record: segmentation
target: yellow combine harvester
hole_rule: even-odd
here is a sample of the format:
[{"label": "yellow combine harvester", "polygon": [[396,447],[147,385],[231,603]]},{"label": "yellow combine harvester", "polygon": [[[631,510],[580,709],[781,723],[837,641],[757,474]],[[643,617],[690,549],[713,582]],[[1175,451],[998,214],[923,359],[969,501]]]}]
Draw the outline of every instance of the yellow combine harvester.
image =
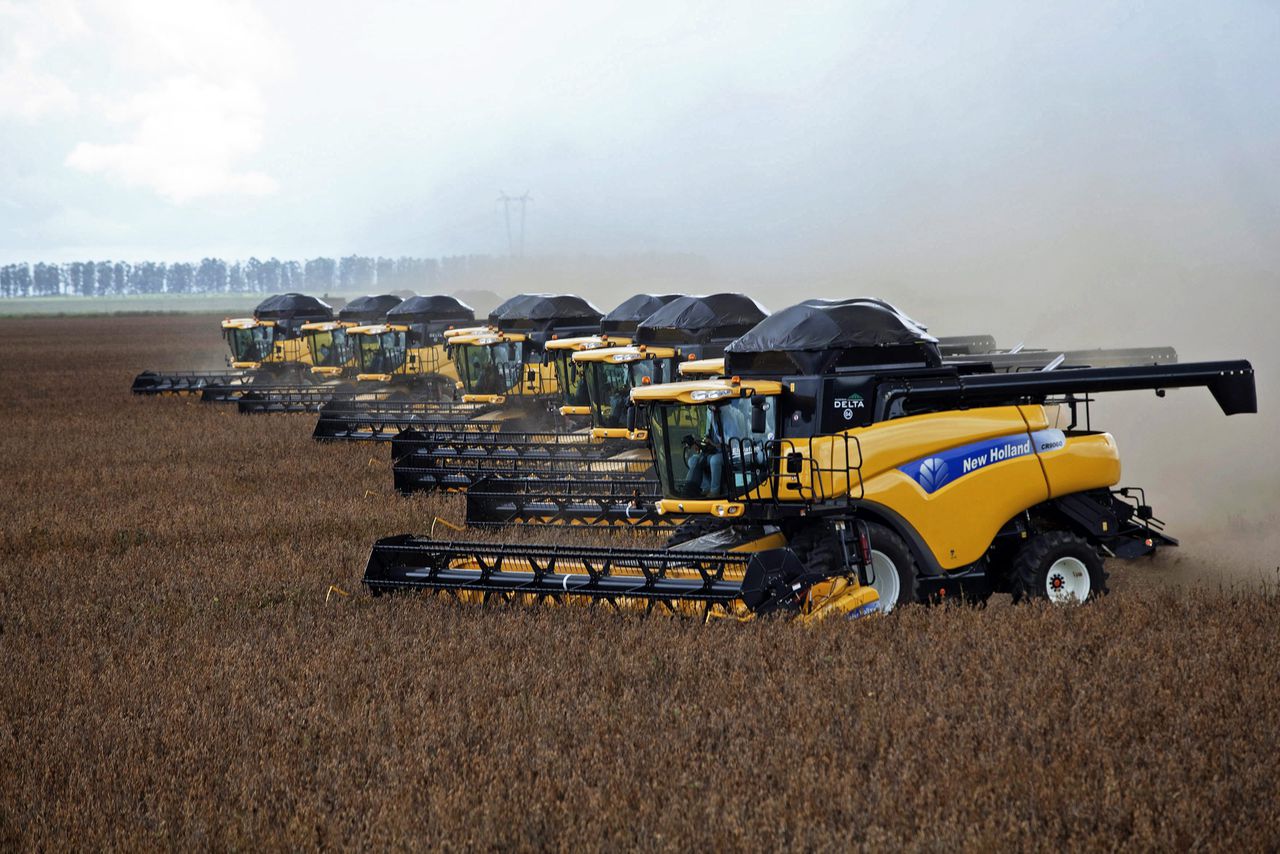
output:
[{"label": "yellow combine harvester", "polygon": [[445,345],[445,333],[457,324],[474,322],[474,313],[469,307],[450,296],[415,296],[403,301],[392,295],[358,298],[338,313],[338,321],[311,323],[302,326],[313,364],[309,378],[295,385],[279,384],[244,391],[239,400],[240,413],[315,412],[331,401],[349,404],[353,401],[396,399],[449,400],[454,396],[457,377]]},{"label": "yellow combine harvester", "polygon": [[1116,489],[1121,468],[1114,438],[1088,425],[1088,396],[1101,392],[1205,386],[1226,414],[1257,411],[1253,372],[1247,361],[1056,369],[999,373],[989,364],[944,362],[936,340],[909,319],[880,302],[853,300],[822,305],[801,304],[767,319],[726,349],[726,378],[637,387],[631,397],[644,405],[666,511],[697,515],[692,537],[666,551],[445,543],[400,536],[375,544],[364,576],[370,590],[418,589],[514,598],[600,600],[742,617],[782,610],[806,618],[833,613],[861,614],[873,609],[946,597],[982,600],[997,590],[1025,600],[1082,601],[1106,591],[1105,557],[1135,558],[1176,542],[1165,535],[1139,489]]},{"label": "yellow combine harvester", "polygon": [[386,312],[384,323],[355,327],[349,331],[358,370],[357,391],[391,390],[404,399],[448,399],[454,396],[459,377],[450,353],[449,342],[466,334],[475,320],[473,309],[450,295],[413,296]]},{"label": "yellow combine harvester", "polygon": [[361,296],[350,301],[339,310],[336,320],[306,323],[301,328],[310,357],[312,377],[319,381],[329,381],[352,378],[358,373],[357,352],[350,334],[356,328],[384,320],[388,313],[404,302],[400,297],[390,294]]},{"label": "yellow combine harvester", "polygon": [[[456,375],[461,400],[418,399],[408,392],[374,399],[335,400],[321,407],[313,438],[324,440],[384,441],[415,425],[431,424],[482,427],[487,430],[547,424],[553,412],[548,406],[560,396],[555,363],[544,346],[557,337],[566,338],[598,333],[601,313],[584,300],[572,295],[522,294],[506,301],[491,313],[487,327],[470,327],[447,336],[441,352]],[[403,339],[378,330],[379,348],[371,351],[377,358],[368,374],[379,379],[395,375],[394,366],[409,371],[407,354],[402,348]],[[415,360],[415,371],[427,365],[425,354]]]},{"label": "yellow combine harvester", "polygon": [[228,360],[230,371],[144,371],[133,380],[132,391],[136,394],[199,394],[207,401],[234,401],[243,390],[253,385],[264,386],[298,383],[313,365],[301,328],[311,323],[332,321],[335,317],[329,305],[313,297],[296,293],[270,296],[256,307],[251,317],[227,319],[221,322],[222,333],[230,352]]}]

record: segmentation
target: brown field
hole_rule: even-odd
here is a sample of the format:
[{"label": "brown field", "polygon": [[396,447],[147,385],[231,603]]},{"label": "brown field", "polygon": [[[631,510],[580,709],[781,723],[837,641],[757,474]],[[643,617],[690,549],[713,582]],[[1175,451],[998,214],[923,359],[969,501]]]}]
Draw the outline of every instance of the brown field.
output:
[{"label": "brown field", "polygon": [[[3,489],[0,552],[0,848],[578,847],[1100,848],[1274,850],[1280,845],[1280,609],[1270,554],[1219,584],[1218,569],[1186,556],[1113,567],[1113,595],[1086,607],[907,608],[887,618],[806,628],[775,621],[736,626],[565,609],[470,608],[411,598],[371,599],[358,585],[368,547],[378,535],[427,530],[434,515],[457,516],[456,501],[394,497],[384,448],[315,446],[309,438],[313,416],[247,417],[196,402],[131,398],[127,384],[140,368],[217,366],[222,350],[209,316],[7,320],[2,322]],[[330,583],[354,593],[326,601]]]}]

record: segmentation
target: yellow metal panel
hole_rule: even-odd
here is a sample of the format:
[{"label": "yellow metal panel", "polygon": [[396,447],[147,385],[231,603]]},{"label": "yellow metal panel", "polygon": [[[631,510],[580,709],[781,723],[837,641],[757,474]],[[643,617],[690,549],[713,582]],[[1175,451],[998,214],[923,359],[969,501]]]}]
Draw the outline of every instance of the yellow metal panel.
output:
[{"label": "yellow metal panel", "polygon": [[1087,490],[1114,486],[1120,481],[1121,467],[1117,446],[1112,436],[1106,433],[1069,437],[1063,450],[1043,451],[1040,455],[1051,498]]},{"label": "yellow metal panel", "polygon": [[[718,400],[748,396],[752,394],[767,396],[780,394],[782,387],[780,382],[765,380],[743,380],[739,384],[727,379],[701,380],[632,387],[630,394],[632,401],[655,402],[712,403]],[[695,392],[699,395],[710,395],[714,397],[695,396]]]},{"label": "yellow metal panel", "polygon": [[594,427],[591,431],[592,437],[598,439],[620,438],[635,441],[646,441],[648,437],[648,429],[638,429],[633,431],[626,428],[610,428]]},{"label": "yellow metal panel", "polygon": [[712,377],[724,375],[724,364],[726,360],[722,357],[683,361],[679,364],[678,371],[683,376],[705,376]]},{"label": "yellow metal panel", "polygon": [[544,349],[553,350],[589,351],[608,348],[609,349],[625,347],[631,343],[631,339],[623,337],[614,337],[606,335],[592,335],[564,339],[554,338],[545,343]]},{"label": "yellow metal panel", "polygon": [[683,513],[709,515],[727,518],[733,518],[742,516],[745,509],[745,503],[719,499],[701,499],[663,498],[657,502],[657,508],[660,514],[671,513]]},{"label": "yellow metal panel", "polygon": [[456,345],[466,344],[480,346],[491,346],[495,344],[509,342],[522,342],[527,340],[527,336],[522,333],[493,331],[488,331],[475,334],[454,336],[449,339],[449,343]]},{"label": "yellow metal panel", "polygon": [[614,362],[621,363],[639,361],[643,359],[672,358],[676,355],[675,349],[667,347],[660,347],[645,345],[613,346],[592,350],[584,350],[574,353],[573,358],[575,362]]}]

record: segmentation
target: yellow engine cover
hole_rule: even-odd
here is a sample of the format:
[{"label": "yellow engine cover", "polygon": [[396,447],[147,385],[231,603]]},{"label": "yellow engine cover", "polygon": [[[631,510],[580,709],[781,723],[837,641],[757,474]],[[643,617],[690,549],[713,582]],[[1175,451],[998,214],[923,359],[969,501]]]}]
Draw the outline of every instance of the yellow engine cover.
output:
[{"label": "yellow engine cover", "polygon": [[[892,509],[916,529],[944,570],[960,567],[981,558],[1002,525],[1019,513],[1050,498],[1084,490],[1112,486],[1120,479],[1120,462],[1114,441],[1109,434],[1069,435],[1050,427],[1042,406],[1009,406],[921,415],[884,422],[855,431],[862,452],[861,489],[856,482],[857,472],[850,477],[852,494]],[[816,439],[813,452],[821,460],[818,444],[828,440]]]}]

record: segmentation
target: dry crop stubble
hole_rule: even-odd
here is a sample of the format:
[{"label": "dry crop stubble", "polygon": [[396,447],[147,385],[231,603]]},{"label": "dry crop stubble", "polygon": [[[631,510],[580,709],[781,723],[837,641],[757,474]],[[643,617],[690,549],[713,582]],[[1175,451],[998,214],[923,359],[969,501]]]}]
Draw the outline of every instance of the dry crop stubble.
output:
[{"label": "dry crop stubble", "polygon": [[[862,623],[711,625],[576,609],[473,608],[408,597],[372,599],[357,589],[363,562],[376,536],[429,529],[432,516],[459,517],[458,498],[394,496],[384,447],[313,444],[310,416],[241,417],[226,408],[129,396],[129,379],[141,368],[215,366],[222,358],[214,317],[53,318],[2,322],[8,368],[0,378],[6,486],[0,530],[0,839],[6,847],[412,845],[862,846],[1189,847],[1269,849],[1280,843],[1280,668],[1274,655],[1280,600],[1266,588],[1194,589],[1163,583],[1168,562],[1115,568],[1115,594],[1086,608],[916,608]],[[467,537],[646,543],[648,536],[524,530]],[[331,582],[355,594],[325,600]]]}]

